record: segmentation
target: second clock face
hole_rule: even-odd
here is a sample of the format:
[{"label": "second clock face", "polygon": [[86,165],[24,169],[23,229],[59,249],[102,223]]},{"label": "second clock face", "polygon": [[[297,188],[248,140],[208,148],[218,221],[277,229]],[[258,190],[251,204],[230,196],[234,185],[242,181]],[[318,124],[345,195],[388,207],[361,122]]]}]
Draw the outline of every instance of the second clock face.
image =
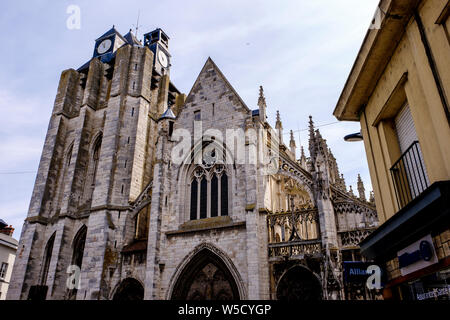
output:
[{"label": "second clock face", "polygon": [[167,57],[165,53],[161,51],[159,51],[158,56],[159,61],[161,65],[165,68],[168,66],[168,61]]},{"label": "second clock face", "polygon": [[110,48],[112,44],[112,41],[110,39],[106,39],[102,41],[97,48],[97,52],[100,54],[102,54],[108,51]]}]

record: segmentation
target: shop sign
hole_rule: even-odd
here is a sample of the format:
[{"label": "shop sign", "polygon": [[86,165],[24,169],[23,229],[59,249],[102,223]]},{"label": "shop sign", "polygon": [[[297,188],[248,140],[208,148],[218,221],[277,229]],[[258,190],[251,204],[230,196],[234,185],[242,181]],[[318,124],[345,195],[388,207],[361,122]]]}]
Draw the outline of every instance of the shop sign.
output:
[{"label": "shop sign", "polygon": [[402,276],[406,275],[421,269],[429,266],[438,262],[433,243],[431,236],[430,234],[415,242],[397,253],[399,264],[400,269]]},{"label": "shop sign", "polygon": [[450,286],[446,286],[448,287],[438,288],[434,288],[433,290],[423,293],[417,293],[416,296],[417,300],[423,300],[439,298],[441,296],[443,296],[450,295],[450,289],[449,291]]},{"label": "shop sign", "polygon": [[365,262],[357,261],[359,262],[347,261],[343,261],[344,277],[344,283],[367,284],[368,288],[371,289],[377,287],[377,289],[381,288],[383,280],[383,275],[380,267],[376,265],[372,262]]}]

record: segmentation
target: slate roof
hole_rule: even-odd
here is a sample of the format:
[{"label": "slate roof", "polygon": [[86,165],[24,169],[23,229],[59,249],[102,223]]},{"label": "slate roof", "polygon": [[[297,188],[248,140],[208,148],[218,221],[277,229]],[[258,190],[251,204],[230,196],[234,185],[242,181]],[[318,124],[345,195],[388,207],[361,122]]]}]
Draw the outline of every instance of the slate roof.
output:
[{"label": "slate roof", "polygon": [[96,42],[104,38],[111,36],[111,35],[115,34],[122,38],[122,40],[126,41],[126,40],[117,30],[113,25],[113,27],[97,39],[95,40]]},{"label": "slate roof", "polygon": [[124,37],[129,44],[133,46],[142,46],[142,44],[136,37],[132,32],[131,29]]},{"label": "slate roof", "polygon": [[165,112],[164,112],[160,118],[160,120],[163,119],[176,119],[176,118],[170,107],[169,106]]}]

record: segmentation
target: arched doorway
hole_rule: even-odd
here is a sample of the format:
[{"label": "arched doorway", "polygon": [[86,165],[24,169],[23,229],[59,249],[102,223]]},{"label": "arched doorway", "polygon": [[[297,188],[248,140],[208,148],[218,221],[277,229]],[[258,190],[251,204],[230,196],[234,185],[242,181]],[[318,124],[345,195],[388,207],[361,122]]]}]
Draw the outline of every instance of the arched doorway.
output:
[{"label": "arched doorway", "polygon": [[144,288],[138,280],[131,278],[126,278],[121,282],[114,295],[112,300],[121,301],[130,301],[143,300],[144,296]]},{"label": "arched doorway", "polygon": [[277,289],[277,299],[284,301],[315,301],[322,300],[322,291],[321,284],[315,275],[310,271],[305,268],[296,265],[285,273],[280,280]]},{"label": "arched doorway", "polygon": [[208,249],[203,249],[187,264],[177,281],[174,287],[171,299],[174,300],[237,300],[240,298],[238,288],[233,276],[225,264],[222,259]]}]

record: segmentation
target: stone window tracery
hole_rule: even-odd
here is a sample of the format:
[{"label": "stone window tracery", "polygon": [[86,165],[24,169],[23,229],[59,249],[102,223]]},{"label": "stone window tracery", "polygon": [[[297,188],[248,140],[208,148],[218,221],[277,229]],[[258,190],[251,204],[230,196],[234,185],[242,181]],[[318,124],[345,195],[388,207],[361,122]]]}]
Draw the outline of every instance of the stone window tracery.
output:
[{"label": "stone window tracery", "polygon": [[190,185],[190,220],[206,219],[207,218],[221,216],[228,216],[228,201],[229,179],[224,165],[218,164],[216,165],[204,165],[196,167],[193,172]]}]

